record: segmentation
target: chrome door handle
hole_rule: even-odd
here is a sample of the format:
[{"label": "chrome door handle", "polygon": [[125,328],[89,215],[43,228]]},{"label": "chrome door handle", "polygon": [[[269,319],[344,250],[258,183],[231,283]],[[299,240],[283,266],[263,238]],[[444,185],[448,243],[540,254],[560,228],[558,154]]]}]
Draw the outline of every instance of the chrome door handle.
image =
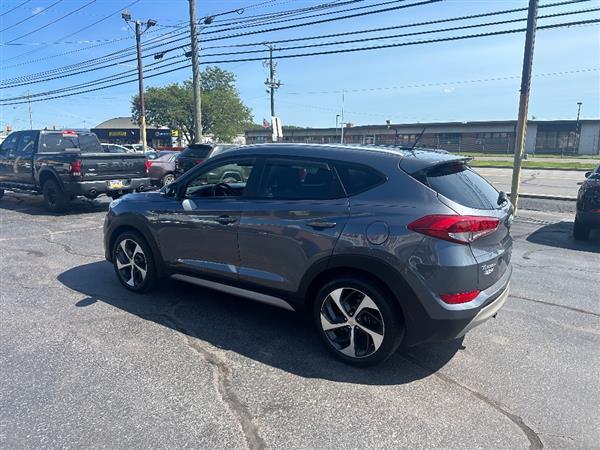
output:
[{"label": "chrome door handle", "polygon": [[226,216],[220,216],[215,220],[219,223],[225,225],[234,223],[238,220],[234,217]]},{"label": "chrome door handle", "polygon": [[308,222],[307,225],[311,227],[319,230],[322,229],[333,228],[337,225],[336,224],[335,222],[313,221],[312,222]]}]

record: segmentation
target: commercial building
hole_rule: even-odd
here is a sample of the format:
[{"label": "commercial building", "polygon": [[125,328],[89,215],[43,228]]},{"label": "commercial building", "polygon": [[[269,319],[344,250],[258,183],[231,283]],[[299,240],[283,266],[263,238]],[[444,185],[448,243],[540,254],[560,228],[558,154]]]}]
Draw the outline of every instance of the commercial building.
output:
[{"label": "commercial building", "polygon": [[[380,125],[348,126],[344,128],[344,142],[348,144],[364,144],[412,146],[418,136],[423,132],[419,145],[432,148],[439,148],[454,152],[513,153],[516,133],[516,121],[477,121],[471,122],[422,123]],[[530,154],[582,155],[598,155],[600,143],[600,120],[586,120],[529,121],[527,131],[525,147],[526,152]],[[283,142],[308,143],[337,143],[341,141],[341,128],[287,128],[283,127]],[[271,138],[271,131],[267,129],[246,130],[246,144],[269,142]]]},{"label": "commercial building", "polygon": [[[139,125],[134,122],[130,117],[116,117],[103,122],[90,130],[97,135],[100,141],[104,143],[123,144],[136,144],[140,142],[140,132]],[[155,148],[172,146],[172,130],[166,127],[147,126],[147,145]]]}]

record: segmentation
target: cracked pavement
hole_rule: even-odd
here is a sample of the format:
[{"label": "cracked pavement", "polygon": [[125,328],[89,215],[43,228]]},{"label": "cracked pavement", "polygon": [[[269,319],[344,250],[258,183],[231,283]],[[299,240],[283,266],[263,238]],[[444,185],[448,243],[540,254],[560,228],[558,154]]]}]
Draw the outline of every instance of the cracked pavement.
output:
[{"label": "cracked pavement", "polygon": [[397,354],[381,366],[365,370],[349,367],[331,358],[303,317],[247,300],[176,282],[164,282],[159,290],[147,296],[128,293],[117,283],[111,265],[103,260],[101,227],[108,201],[78,201],[68,216],[51,215],[44,211],[38,198],[8,194],[0,203],[0,448],[76,447],[145,448],[171,447],[250,448],[416,447],[591,448],[600,443],[600,300],[597,293],[600,276],[600,234],[588,243],[575,243],[570,235],[573,214],[563,204],[551,213],[552,202],[526,203],[513,227],[515,267],[509,300],[497,317],[472,331],[461,341],[425,345]]}]

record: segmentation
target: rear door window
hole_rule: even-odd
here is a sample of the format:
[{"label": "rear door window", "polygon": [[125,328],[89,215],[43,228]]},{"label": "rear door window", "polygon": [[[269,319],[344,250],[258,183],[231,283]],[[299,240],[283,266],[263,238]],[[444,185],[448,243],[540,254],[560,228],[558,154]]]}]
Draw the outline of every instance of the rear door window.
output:
[{"label": "rear door window", "polygon": [[34,147],[36,135],[36,132],[31,131],[21,132],[21,137],[17,146],[16,153],[21,156],[26,155],[31,156],[34,152]]},{"label": "rear door window", "polygon": [[368,190],[386,181],[386,177],[371,168],[363,166],[340,163],[336,163],[336,169],[348,196],[351,196]]},{"label": "rear door window", "polygon": [[14,132],[8,136],[2,144],[1,146],[2,152],[5,156],[10,154],[14,154],[15,150],[16,152],[17,144],[18,140],[21,133],[17,132]]},{"label": "rear door window", "polygon": [[340,198],[345,196],[343,189],[336,174],[328,164],[319,162],[283,160],[268,160],[265,164],[257,197],[275,199],[308,200],[320,200]]},{"label": "rear door window", "polygon": [[458,164],[447,164],[431,169],[424,175],[425,183],[435,191],[452,200],[464,206],[476,209],[485,209],[489,210],[498,208],[498,202],[499,194],[497,190],[482,177],[463,163]]}]

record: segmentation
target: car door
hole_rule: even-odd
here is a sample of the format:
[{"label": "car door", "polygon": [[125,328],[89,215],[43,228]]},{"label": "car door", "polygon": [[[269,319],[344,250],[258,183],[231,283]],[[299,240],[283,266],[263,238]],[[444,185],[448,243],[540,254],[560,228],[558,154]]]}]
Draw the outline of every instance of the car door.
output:
[{"label": "car door", "polygon": [[4,140],[0,149],[0,181],[5,182],[16,182],[16,176],[14,168],[14,164],[16,157],[16,152],[17,146],[21,132],[13,132]]},{"label": "car door", "polygon": [[38,133],[34,131],[22,131],[15,153],[15,158],[13,163],[14,179],[17,183],[29,184],[33,184],[33,173],[32,158],[37,148],[37,137]]},{"label": "car door", "polygon": [[[238,280],[237,269],[239,262],[238,242],[237,233],[243,204],[246,201],[244,195],[251,186],[254,169],[254,162],[252,158],[223,161],[203,167],[194,175],[186,177],[187,181],[180,187],[181,197],[180,205],[174,210],[160,212],[159,217],[160,224],[158,237],[164,261],[179,272],[189,272],[203,276],[216,277],[232,280]],[[241,175],[241,179],[223,178],[223,175],[232,171]]]},{"label": "car door", "polygon": [[349,210],[348,201],[334,168],[326,162],[296,158],[269,158],[265,161],[255,198],[244,204],[238,235],[240,254],[239,280],[267,287],[290,292],[296,292],[303,276],[312,264],[331,255],[335,245],[348,219]]}]

